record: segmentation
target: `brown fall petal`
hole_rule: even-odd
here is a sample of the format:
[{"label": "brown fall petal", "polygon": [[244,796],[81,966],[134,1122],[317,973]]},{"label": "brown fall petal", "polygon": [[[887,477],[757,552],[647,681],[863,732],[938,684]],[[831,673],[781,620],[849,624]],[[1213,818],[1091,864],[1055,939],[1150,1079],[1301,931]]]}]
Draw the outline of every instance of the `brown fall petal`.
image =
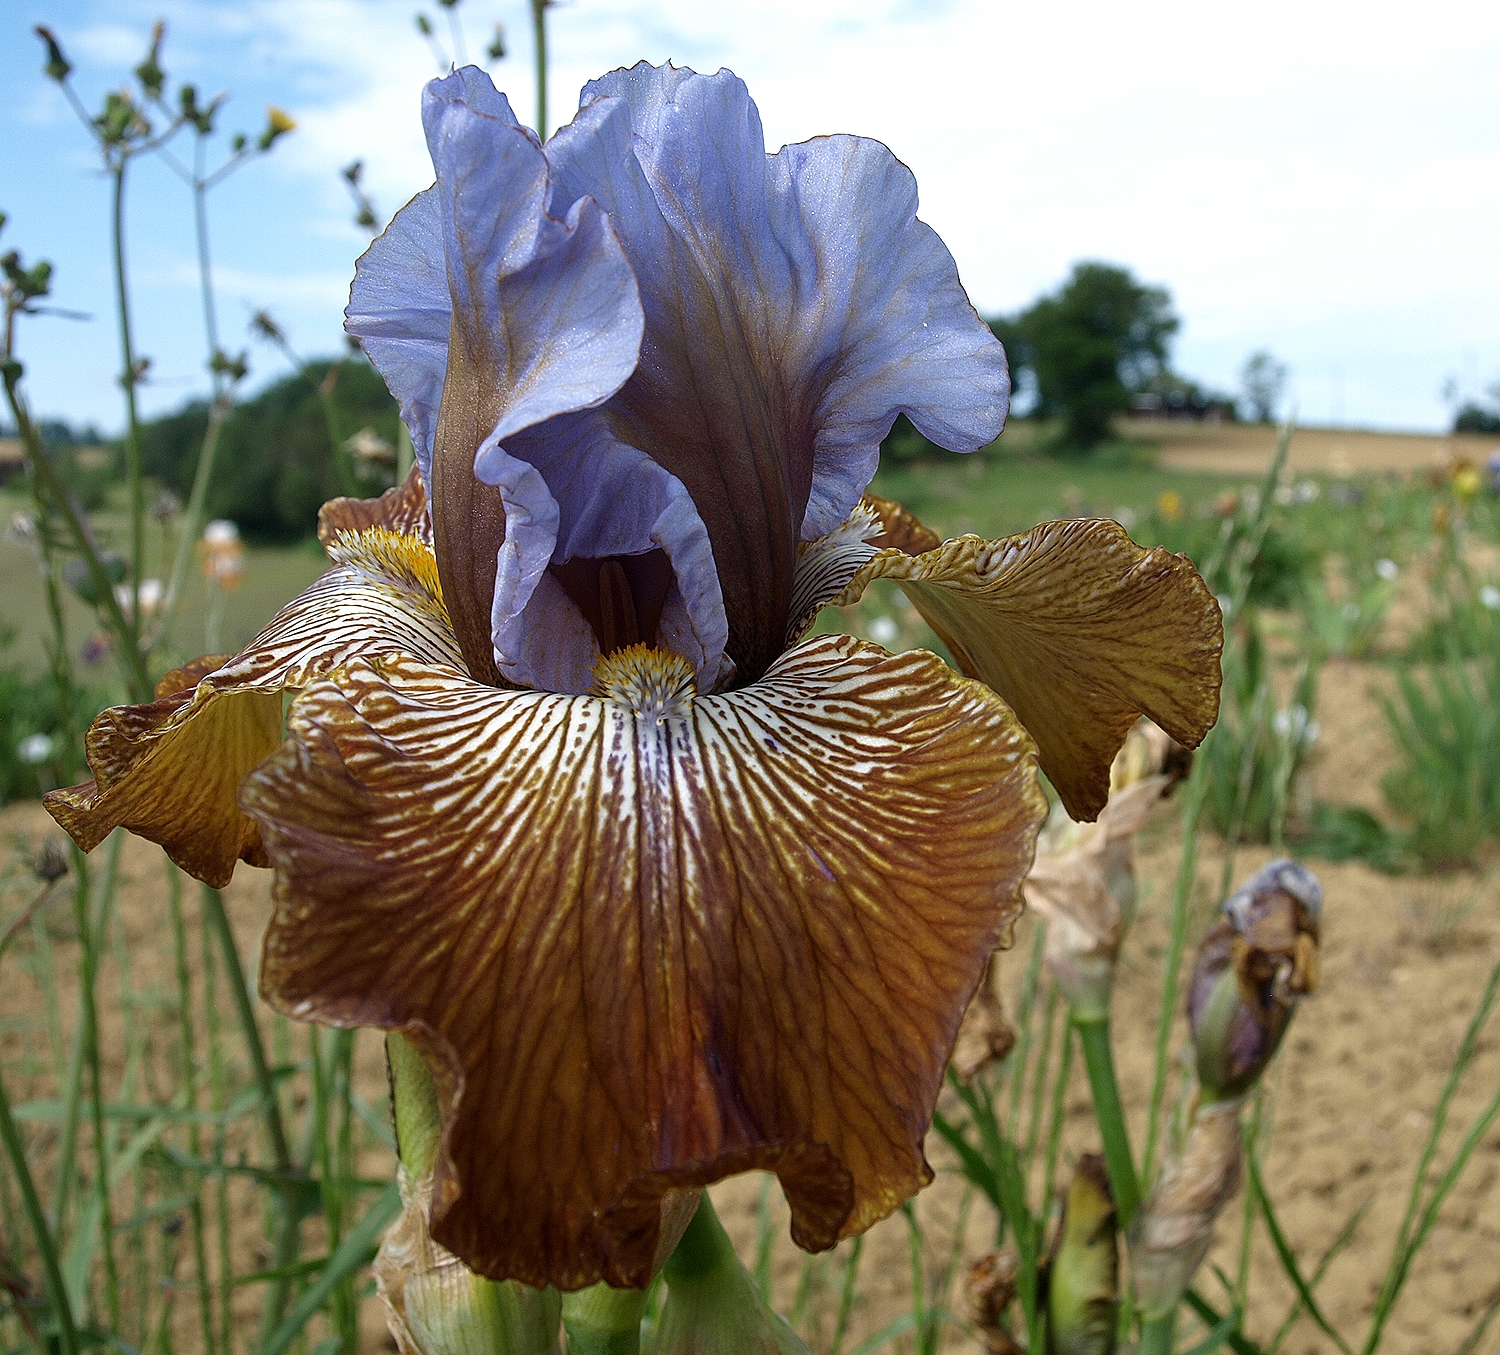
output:
[{"label": "brown fall petal", "polygon": [[[856,601],[873,578],[897,581],[967,674],[985,682],[1007,702],[1038,745],[1040,762],[1074,819],[1093,819],[1107,803],[1110,766],[1130,726],[1144,713],[1186,748],[1197,746],[1217,717],[1223,627],[1218,604],[1186,557],[1137,546],[1117,523],[1104,519],[1047,522],[1024,534],[992,542],[966,535],[913,555],[898,546],[876,551],[832,601],[844,606]],[[889,521],[892,539],[923,545],[929,538],[905,511]],[[864,503],[879,512],[882,501],[867,498]]]},{"label": "brown fall petal", "polygon": [[[338,534],[329,544],[335,567],[283,610],[241,655],[202,658],[163,677],[153,703],[107,709],[91,726],[85,743],[93,781],[45,796],[47,811],[88,851],[119,825],[161,845],[182,869],[218,888],[228,883],[237,859],[265,866],[258,826],[239,809],[236,798],[242,779],[275,751],[282,738],[283,691],[300,688],[355,655],[405,654],[434,663],[460,662],[439,591],[431,554],[419,538],[381,526],[367,532]],[[401,506],[395,490],[378,502]]]},{"label": "brown fall petal", "polygon": [[921,652],[893,657],[846,637],[822,636],[785,655],[752,689],[695,698],[688,665],[658,652],[624,651],[601,668],[601,697],[484,688],[457,671],[397,658],[349,662],[303,692],[291,709],[289,742],[245,782],[241,803],[262,825],[277,884],[261,975],[263,995],[294,1018],[401,1030],[422,1052],[437,1085],[446,1130],[434,1188],[432,1234],[481,1273],[535,1285],[646,1284],[656,1257],[663,1194],[759,1166],[781,1176],[799,1245],[818,1251],[884,1217],[931,1178],[921,1145],[962,1012],[989,954],[1008,939],[1042,807],[1030,742],[995,696]]}]

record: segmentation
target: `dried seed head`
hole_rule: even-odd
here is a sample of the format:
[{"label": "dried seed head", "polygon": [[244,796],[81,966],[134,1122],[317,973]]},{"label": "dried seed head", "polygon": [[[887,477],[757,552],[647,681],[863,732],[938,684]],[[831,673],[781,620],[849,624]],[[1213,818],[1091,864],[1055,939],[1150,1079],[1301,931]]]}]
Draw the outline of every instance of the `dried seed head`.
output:
[{"label": "dried seed head", "polygon": [[32,861],[32,870],[38,879],[50,884],[66,875],[70,868],[68,854],[62,838],[54,835],[43,838]]},{"label": "dried seed head", "polygon": [[965,1287],[966,1302],[970,1319],[985,1350],[994,1355],[1020,1355],[1021,1350],[1003,1324],[1007,1313],[1016,1296],[1019,1271],[1019,1258],[1014,1248],[1008,1246],[981,1256],[970,1268]]}]

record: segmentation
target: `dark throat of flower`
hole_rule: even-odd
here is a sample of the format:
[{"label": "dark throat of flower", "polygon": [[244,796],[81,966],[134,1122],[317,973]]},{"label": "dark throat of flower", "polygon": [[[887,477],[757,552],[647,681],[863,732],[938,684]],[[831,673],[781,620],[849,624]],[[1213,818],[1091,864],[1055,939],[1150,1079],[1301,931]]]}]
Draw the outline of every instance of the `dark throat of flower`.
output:
[{"label": "dark throat of flower", "polygon": [[659,549],[641,554],[600,558],[580,557],[548,567],[588,621],[598,641],[601,653],[607,655],[636,644],[653,646],[674,572],[667,553]]}]

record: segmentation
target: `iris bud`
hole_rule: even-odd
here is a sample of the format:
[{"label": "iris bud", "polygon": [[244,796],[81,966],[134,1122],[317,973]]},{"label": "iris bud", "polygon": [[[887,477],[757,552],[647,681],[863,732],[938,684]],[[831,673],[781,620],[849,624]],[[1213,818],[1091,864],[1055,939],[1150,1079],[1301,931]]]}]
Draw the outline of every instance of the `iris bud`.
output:
[{"label": "iris bud", "polygon": [[1118,1294],[1118,1248],[1116,1211],[1103,1158],[1091,1153],[1080,1158],[1069,1186],[1063,1213],[1046,1272],[1046,1295],[1049,1355],[1111,1355],[1116,1345]]},{"label": "iris bud", "polygon": [[654,1355],[809,1355],[808,1349],[787,1322],[767,1306],[749,1273],[742,1264],[705,1194],[663,1273],[668,1287],[654,1348]]},{"label": "iris bud", "polygon": [[1298,999],[1316,989],[1318,976],[1318,946],[1322,893],[1317,878],[1290,859],[1270,862],[1224,904],[1223,916],[1208,933],[1200,949],[1187,1002],[1203,1099],[1210,1101],[1242,1097],[1256,1083],[1280,1044]]},{"label": "iris bud", "polygon": [[1131,1232],[1132,1266],[1143,1319],[1151,1321],[1171,1314],[1208,1251],[1217,1214],[1239,1189],[1241,1169],[1240,1107],[1278,1048],[1299,998],[1317,988],[1317,946],[1323,892],[1315,876],[1292,861],[1281,858],[1256,873],[1224,905],[1222,917],[1208,933],[1199,952],[1188,1002],[1200,1091],[1180,1153],[1171,1160]]}]

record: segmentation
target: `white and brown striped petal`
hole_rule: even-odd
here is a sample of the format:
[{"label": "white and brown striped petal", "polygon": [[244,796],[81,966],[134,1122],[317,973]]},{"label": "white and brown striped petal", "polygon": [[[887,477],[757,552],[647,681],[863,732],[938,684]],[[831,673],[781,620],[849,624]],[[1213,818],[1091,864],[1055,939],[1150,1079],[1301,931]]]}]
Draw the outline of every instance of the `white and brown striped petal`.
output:
[{"label": "white and brown striped petal", "polygon": [[993,948],[1007,943],[1044,806],[1031,742],[1000,700],[923,652],[892,656],[844,636],[824,636],[790,651],[748,689],[697,697],[690,665],[676,656],[637,647],[605,658],[594,696],[493,689],[405,657],[353,661],[302,692],[291,709],[287,744],[245,782],[240,801],[261,824],[277,881],[260,982],[268,1000],[295,1018],[400,1029],[422,1050],[438,1085],[446,1125],[434,1191],[433,1235],[481,1273],[535,1285],[646,1284],[655,1260],[662,1195],[755,1167],[777,1171],[789,1196],[796,1241],[820,1250],[884,1217],[931,1178],[921,1146],[961,1014]]},{"label": "white and brown striped petal", "polygon": [[[900,585],[966,674],[986,683],[1006,701],[1037,744],[1041,764],[1074,819],[1093,819],[1107,802],[1110,764],[1132,724],[1144,713],[1189,749],[1199,743],[1217,718],[1223,624],[1217,603],[1187,557],[1136,545],[1118,523],[1106,519],[1045,522],[1026,533],[990,542],[969,534],[932,547],[934,536],[901,507],[867,495],[863,505],[879,511],[887,533],[864,546],[867,556],[831,603],[848,606],[876,578],[890,578]],[[840,564],[848,569],[851,552],[845,549]]]},{"label": "white and brown striped petal", "polygon": [[[214,886],[227,884],[237,859],[264,866],[258,826],[240,811],[235,798],[242,778],[280,745],[284,688],[299,688],[355,655],[405,654],[432,664],[462,665],[441,596],[432,551],[420,536],[377,526],[361,531],[338,531],[327,545],[335,566],[277,615],[240,655],[199,660],[164,677],[152,703],[105,710],[88,730],[86,749],[93,781],[50,793],[44,800],[51,815],[88,851],[119,825],[162,845],[183,869]],[[385,497],[397,508],[409,501],[393,491]]]}]

